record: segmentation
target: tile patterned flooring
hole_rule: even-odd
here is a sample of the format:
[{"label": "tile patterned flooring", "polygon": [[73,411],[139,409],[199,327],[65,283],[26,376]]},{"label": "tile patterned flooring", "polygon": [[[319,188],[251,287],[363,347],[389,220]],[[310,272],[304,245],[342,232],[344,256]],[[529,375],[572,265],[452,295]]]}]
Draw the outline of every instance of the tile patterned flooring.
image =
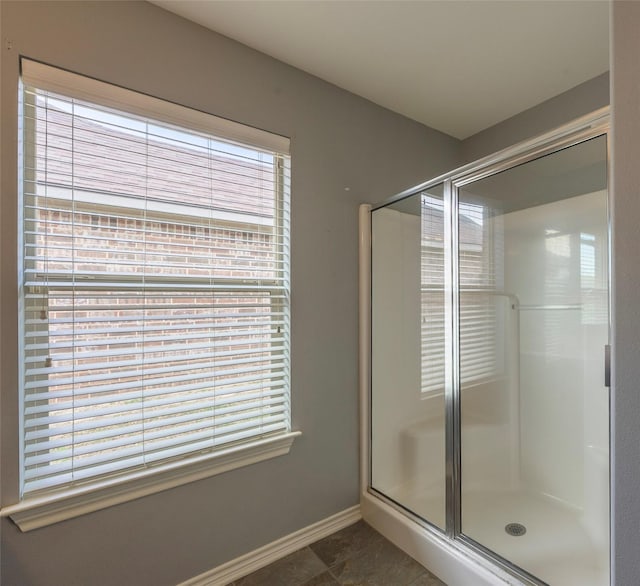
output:
[{"label": "tile patterned flooring", "polygon": [[241,579],[234,582],[228,586],[446,586],[443,582],[373,529],[362,520],[355,524],[345,528]]}]

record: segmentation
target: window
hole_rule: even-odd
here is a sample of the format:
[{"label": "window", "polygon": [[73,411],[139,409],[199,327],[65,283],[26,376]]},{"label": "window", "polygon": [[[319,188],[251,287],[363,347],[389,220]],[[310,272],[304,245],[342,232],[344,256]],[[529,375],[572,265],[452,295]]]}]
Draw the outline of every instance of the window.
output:
[{"label": "window", "polygon": [[216,455],[227,449],[289,434],[289,140],[23,59],[21,99],[22,146],[21,290],[21,449],[23,498],[69,489],[140,470]]}]

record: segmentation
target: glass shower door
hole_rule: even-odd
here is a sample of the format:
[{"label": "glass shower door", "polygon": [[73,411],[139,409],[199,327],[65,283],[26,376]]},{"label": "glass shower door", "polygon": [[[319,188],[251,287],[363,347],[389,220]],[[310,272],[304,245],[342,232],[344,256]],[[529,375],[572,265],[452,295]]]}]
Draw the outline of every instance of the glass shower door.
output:
[{"label": "glass shower door", "polygon": [[604,135],[458,187],[459,370],[461,442],[461,533],[533,576],[555,586],[603,586],[609,583],[609,393],[605,386],[604,353],[609,337],[609,291],[606,139]]},{"label": "glass shower door", "polygon": [[440,184],[372,212],[372,299],[371,488],[444,531],[446,522],[445,408],[445,226],[443,185]]}]

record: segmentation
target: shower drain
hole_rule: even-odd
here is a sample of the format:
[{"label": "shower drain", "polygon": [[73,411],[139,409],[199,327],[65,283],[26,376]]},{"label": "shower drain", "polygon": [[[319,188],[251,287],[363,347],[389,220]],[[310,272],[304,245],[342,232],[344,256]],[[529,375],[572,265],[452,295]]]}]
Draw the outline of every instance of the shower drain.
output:
[{"label": "shower drain", "polygon": [[525,526],[519,523],[510,523],[505,526],[505,530],[507,534],[517,537],[525,534],[527,530]]}]

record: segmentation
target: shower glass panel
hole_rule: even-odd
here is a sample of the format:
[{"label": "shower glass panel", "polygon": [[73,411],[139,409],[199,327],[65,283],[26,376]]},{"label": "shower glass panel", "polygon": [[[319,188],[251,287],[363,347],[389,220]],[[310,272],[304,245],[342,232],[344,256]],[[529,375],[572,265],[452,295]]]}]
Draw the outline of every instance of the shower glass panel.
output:
[{"label": "shower glass panel", "polygon": [[393,501],[444,531],[446,518],[445,461],[445,232],[443,184],[372,211],[372,298],[371,487]]},{"label": "shower glass panel", "polygon": [[604,350],[609,338],[609,291],[606,139],[603,135],[458,187],[459,365],[461,441],[461,533],[537,578],[555,586],[603,586],[609,584],[609,395],[604,380]]}]

